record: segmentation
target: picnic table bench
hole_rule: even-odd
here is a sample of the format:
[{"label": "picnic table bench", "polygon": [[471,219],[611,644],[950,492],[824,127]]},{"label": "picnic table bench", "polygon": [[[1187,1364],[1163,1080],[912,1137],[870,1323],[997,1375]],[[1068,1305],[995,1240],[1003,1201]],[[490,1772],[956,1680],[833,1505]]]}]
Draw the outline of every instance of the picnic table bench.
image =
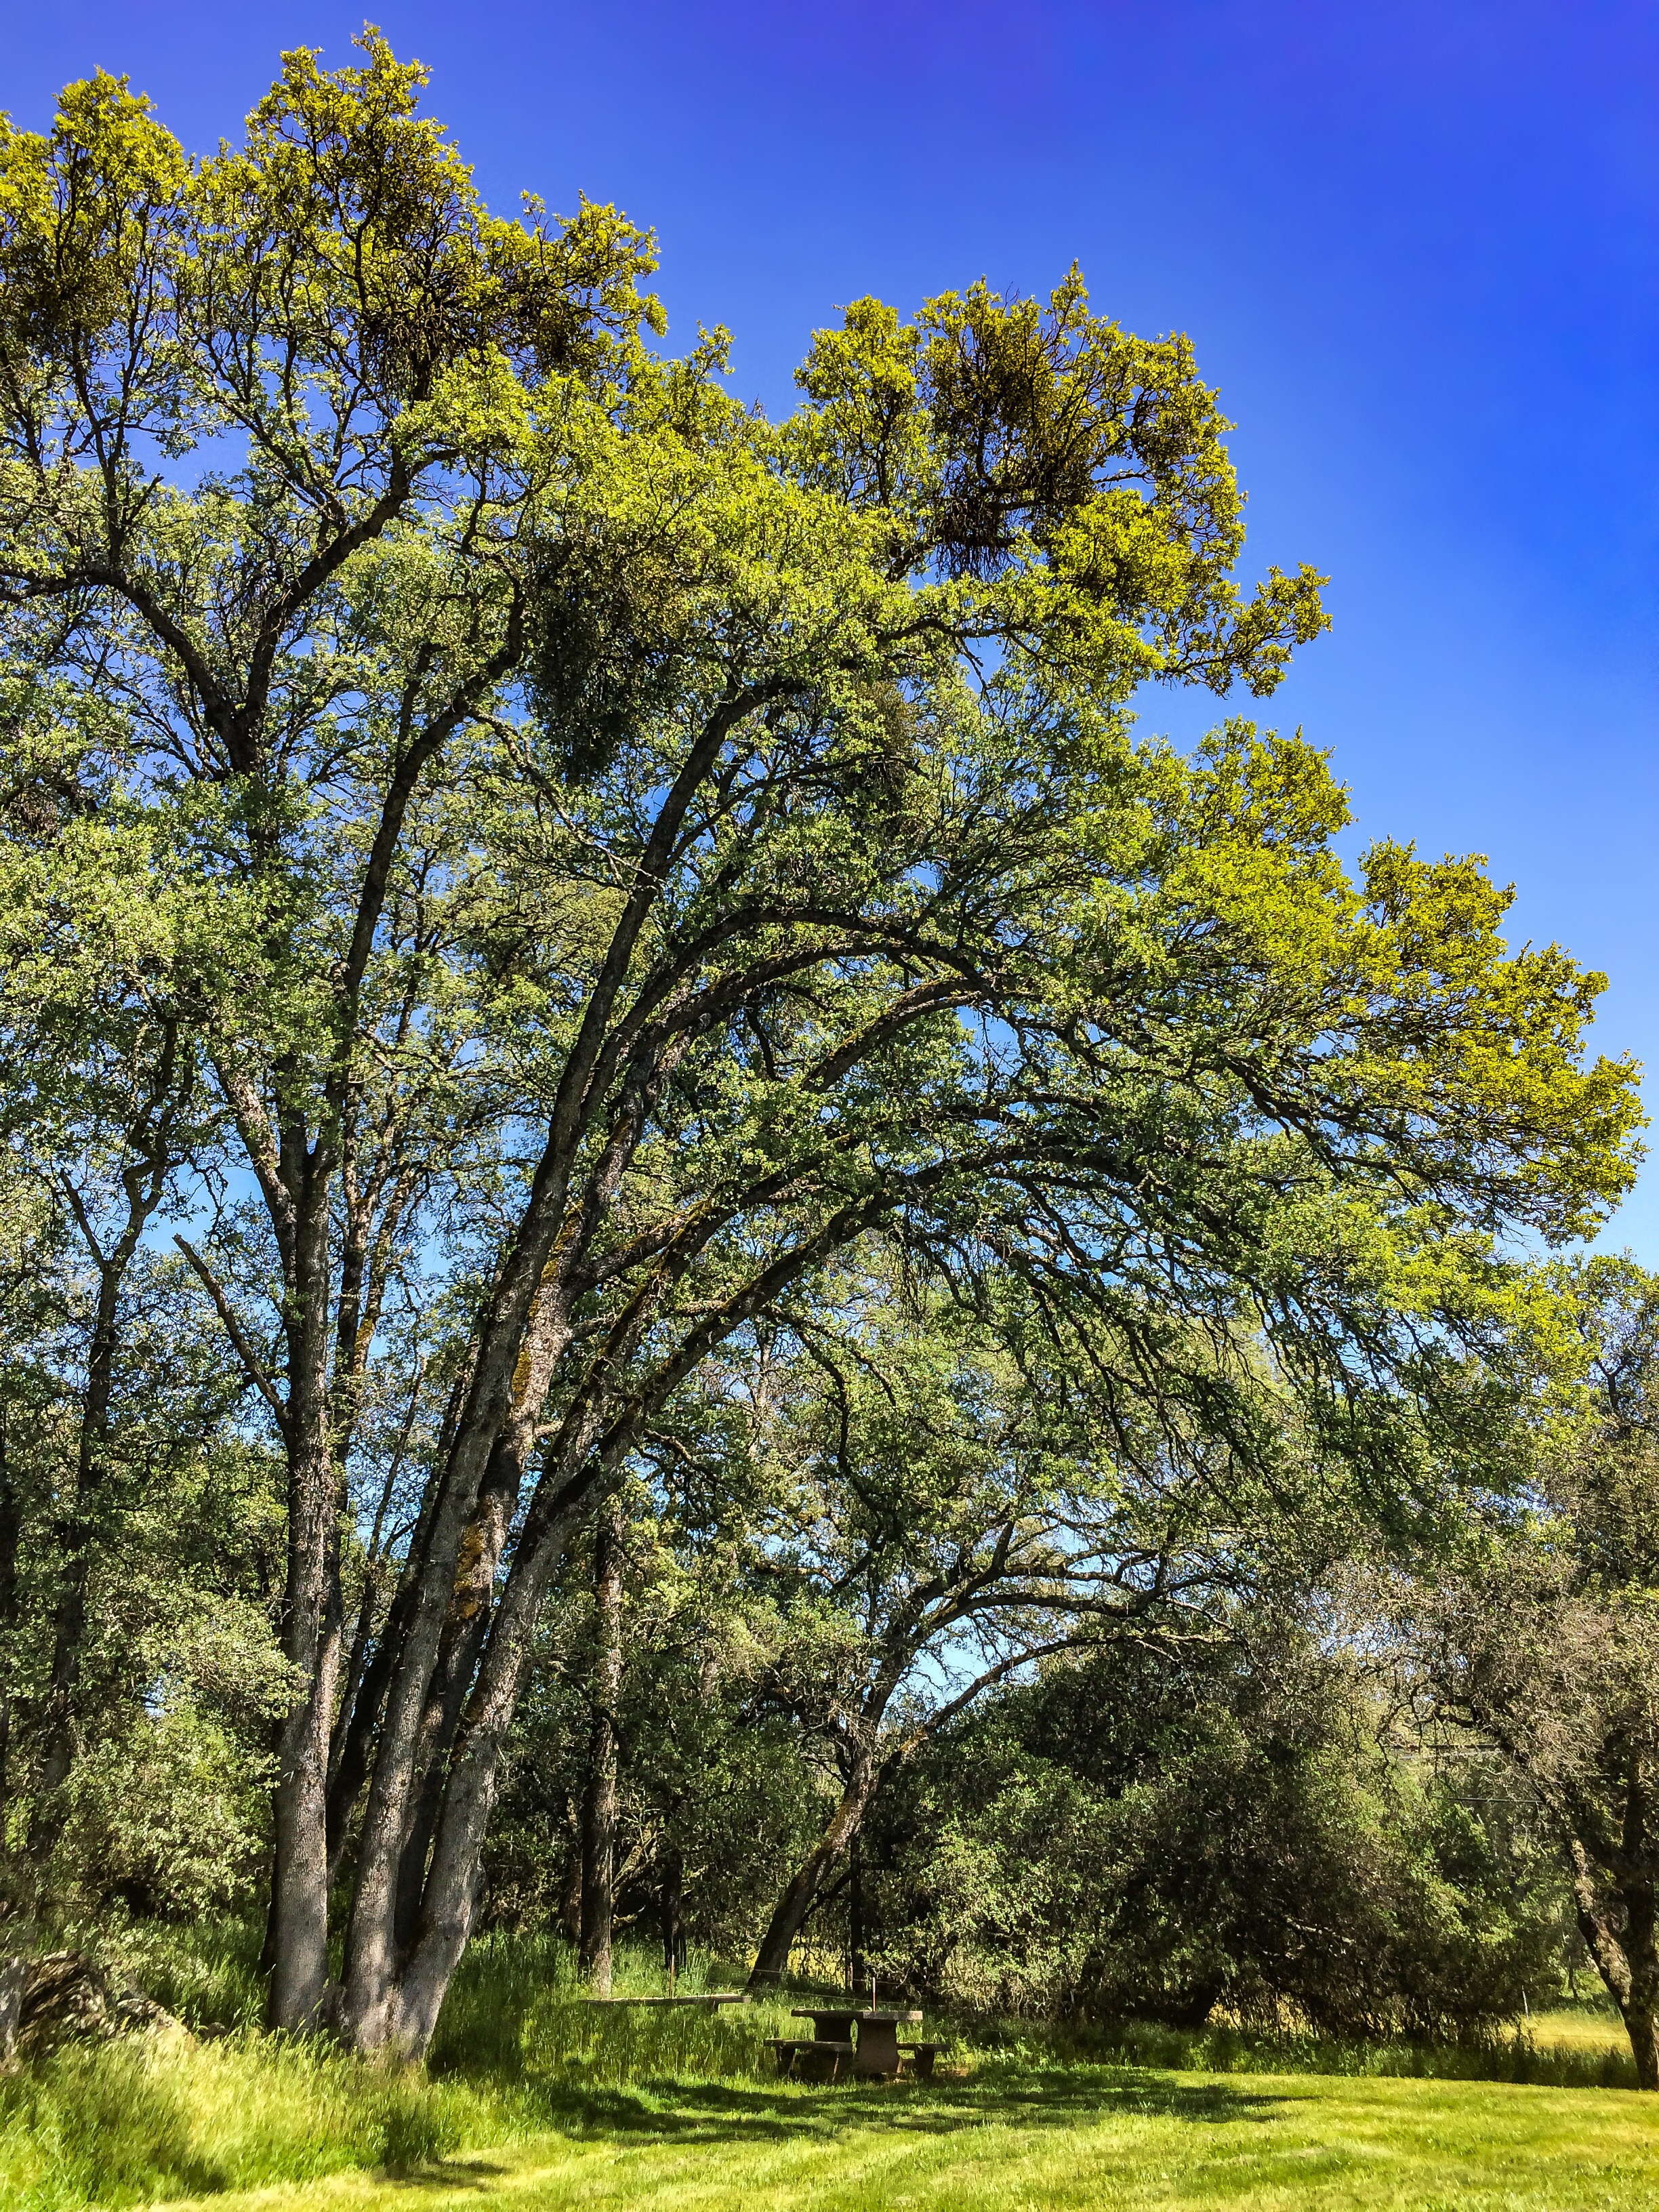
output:
[{"label": "picnic table bench", "polygon": [[805,2080],[832,2081],[851,2069],[855,2046],[852,2040],[822,2039],[770,2039],[776,2056],[779,2075]]},{"label": "picnic table bench", "polygon": [[[836,2006],[795,2008],[793,2016],[814,2021],[813,2043],[777,2041],[780,2072],[799,2071],[803,2054],[819,2047],[834,2048],[838,2070],[823,2078],[836,2079],[844,2060],[850,2073],[865,2078],[895,2079],[902,2067],[897,2033],[900,2025],[920,2025],[924,2014],[919,2010],[885,2010]],[[909,2044],[902,2047],[911,2051],[918,2075],[930,2075],[937,2045]]]}]

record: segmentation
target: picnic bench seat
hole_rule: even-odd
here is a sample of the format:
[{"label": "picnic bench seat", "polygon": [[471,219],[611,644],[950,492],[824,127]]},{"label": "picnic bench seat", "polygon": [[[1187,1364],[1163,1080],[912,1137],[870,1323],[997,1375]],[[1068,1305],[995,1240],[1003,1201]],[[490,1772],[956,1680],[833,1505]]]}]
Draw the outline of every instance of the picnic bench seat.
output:
[{"label": "picnic bench seat", "polygon": [[850,2068],[854,2049],[854,2042],[820,2039],[769,2039],[775,2053],[779,2076],[810,2081],[833,2081]]},{"label": "picnic bench seat", "polygon": [[911,2069],[916,2080],[927,2081],[933,2077],[935,2061],[942,2046],[936,2042],[900,2042],[897,2046],[901,2054],[908,2054],[911,2061]]}]

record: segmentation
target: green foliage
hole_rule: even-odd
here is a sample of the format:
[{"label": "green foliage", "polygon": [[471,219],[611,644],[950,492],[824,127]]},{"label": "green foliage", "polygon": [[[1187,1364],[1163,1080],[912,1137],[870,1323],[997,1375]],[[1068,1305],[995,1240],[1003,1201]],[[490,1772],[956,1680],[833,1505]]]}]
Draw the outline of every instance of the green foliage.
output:
[{"label": "green foliage", "polygon": [[1659,1939],[1651,1905],[1659,1863],[1659,1833],[1651,1814],[1659,1768],[1655,1595],[1659,1595],[1659,1284],[1628,1259],[1600,1255],[1551,1270],[1546,1280],[1556,1297],[1532,1339],[1537,1385],[1530,1421],[1516,1433],[1516,1455],[1529,1477],[1525,1510],[1495,1497],[1451,1556],[1393,1595],[1407,1662],[1444,1720],[1482,1740],[1532,1803],[1538,1825],[1567,1863],[1577,1924],[1598,1971],[1625,2018],[1644,2087],[1659,2087]]},{"label": "green foliage", "polygon": [[1200,2025],[1215,2011],[1258,2025],[1297,2021],[1328,2036],[1463,2034],[1520,2012],[1524,1990],[1553,1990],[1559,1977],[1564,1901],[1559,1870],[1504,1813],[1492,1776],[1468,1793],[1377,1740],[1378,1715],[1347,1669],[1297,1639],[1261,1632],[1243,1646],[1109,1651],[1009,1693],[942,1741],[879,1809],[872,1855],[890,1870],[878,1889],[882,1954],[914,1984],[984,2006]]},{"label": "green foliage", "polygon": [[[1634,2063],[1615,2039],[1617,2021],[1604,2019],[1605,2033],[1590,2039],[1573,2033],[1551,2039],[1560,2016],[1547,2014],[1503,2031],[1486,2027],[1452,2039],[1342,2038],[1291,2028],[1249,2027],[1221,2021],[1187,2030],[1163,2022],[1126,2021],[1101,2025],[1012,2022],[984,2036],[984,2050],[1022,2066],[1060,2068],[1104,2064],[1219,2075],[1306,2075],[1344,2078],[1500,2082],[1567,2089],[1635,2089]],[[1579,2022],[1569,2014],[1564,2023],[1571,2031]]]},{"label": "green foliage", "polygon": [[[1635,1071],[1585,1051],[1599,976],[1501,935],[1508,897],[1470,858],[1432,862],[1384,841],[1345,867],[1346,796],[1312,746],[1231,720],[1188,757],[1135,731],[1128,702],[1148,679],[1268,692],[1324,619],[1311,571],[1240,586],[1242,495],[1188,342],[1140,339],[1095,312],[1074,270],[1041,302],[971,289],[898,312],[864,299],[811,343],[794,413],[774,423],[723,389],[724,336],[665,360],[649,237],[611,208],[500,221],[420,100],[424,78],[369,29],[348,69],[293,51],[238,142],[192,161],[123,81],[70,86],[50,133],[0,129],[0,1012],[5,1143],[54,1199],[0,1185],[6,1316],[0,1551],[10,1829],[68,1901],[184,1916],[242,1899],[283,1792],[275,2017],[308,2022],[327,1977],[327,1844],[347,1838],[347,2031],[422,2046],[466,1929],[501,1743],[521,1777],[491,1882],[500,1920],[547,1913],[552,1872],[538,1757],[568,1801],[581,1623],[565,1555],[596,1486],[653,1475],[673,1516],[640,1589],[631,1872],[682,1848],[710,1921],[755,1909],[763,1860],[799,1840],[824,1782],[860,1785],[934,1717],[925,1667],[996,1668],[1090,1608],[1076,1586],[1202,1611],[1305,1526],[1444,1544],[1530,1386],[1516,1341],[1540,1294],[1510,1250],[1595,1231],[1634,1173]],[[1331,1827],[1389,1825],[1318,1755],[1283,1778],[1223,1730],[1186,1762],[1198,1798],[1270,1802],[1336,1887]],[[1402,1820],[1401,1944],[1482,1957],[1504,1942],[1449,1899],[1458,1837]],[[1139,1873],[1197,1814],[1114,1796],[1124,1877],[1170,1926],[1207,1912]],[[1336,2007],[1307,1974],[1245,1983],[1268,1947],[1207,1925],[1239,2001]],[[822,1372],[784,1419],[744,1423],[778,1349]],[[879,1277],[887,1311],[848,1321],[845,1282]],[[332,1825],[301,1776],[347,1775]],[[353,1793],[388,1721],[370,1820]],[[200,1212],[186,1267],[153,1248]],[[325,1624],[354,1620],[343,1692]],[[532,1652],[545,1663],[515,1738],[514,1709]],[[1205,1979],[1174,1936],[1165,1982]]]}]

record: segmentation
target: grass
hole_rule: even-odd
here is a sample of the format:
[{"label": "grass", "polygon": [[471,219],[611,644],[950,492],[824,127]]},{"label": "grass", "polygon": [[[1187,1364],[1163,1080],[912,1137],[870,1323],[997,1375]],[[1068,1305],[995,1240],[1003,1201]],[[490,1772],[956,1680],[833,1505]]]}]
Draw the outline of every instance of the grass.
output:
[{"label": "grass", "polygon": [[[238,1931],[202,1929],[167,1962],[152,1958],[148,1981],[187,2021],[231,2024],[212,2040],[164,2036],[69,2051],[0,2082],[0,2208],[66,2212],[161,2201],[273,2212],[425,2212],[428,2206],[679,2208],[702,2212],[762,2204],[823,2212],[871,2208],[1089,2207],[1377,2212],[1621,2212],[1659,2202],[1659,2100],[1598,2085],[1628,2068],[1613,2018],[1580,2008],[1533,2019],[1529,2034],[1478,2048],[1330,2044],[1215,2029],[1196,2037],[1135,2027],[1110,2033],[994,2025],[961,2032],[948,2077],[934,2083],[805,2087],[775,2081],[767,2037],[793,2031],[788,2001],[713,2011],[585,2005],[561,1945],[496,1941],[475,1946],[446,2009],[428,2073],[386,2071],[332,2049],[272,2043],[248,2025],[252,1966]],[[618,1978],[623,1990],[660,1987],[656,1974],[635,1966]]]},{"label": "grass", "polygon": [[1370,2076],[1211,2075],[1079,2066],[1044,2073],[998,2065],[961,2084],[820,2091],[729,2086],[614,2094],[542,2138],[468,2153],[417,2180],[392,2183],[364,2174],[258,2198],[263,2212],[293,2203],[312,2212],[426,2212],[441,2205],[558,2212],[566,2207],[726,2212],[763,2204],[790,2212],[1019,2212],[1023,2207],[1255,2212],[1645,2212],[1659,2195],[1659,2109],[1632,2093],[1566,2091]]}]

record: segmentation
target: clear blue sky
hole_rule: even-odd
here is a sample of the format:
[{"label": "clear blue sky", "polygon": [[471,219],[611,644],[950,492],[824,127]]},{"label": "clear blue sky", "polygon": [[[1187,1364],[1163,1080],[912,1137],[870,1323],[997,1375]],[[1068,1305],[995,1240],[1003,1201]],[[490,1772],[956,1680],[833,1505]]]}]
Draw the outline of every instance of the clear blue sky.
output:
[{"label": "clear blue sky", "polygon": [[[1659,602],[1659,5],[1578,0],[896,0],[759,4],[384,3],[377,16],[398,49],[432,65],[430,100],[503,210],[526,188],[567,209],[579,192],[617,202],[660,233],[663,293],[681,340],[702,320],[732,326],[739,386],[779,405],[809,331],[848,298],[875,291],[902,305],[978,276],[1035,291],[1078,257],[1100,307],[1146,332],[1185,329],[1237,427],[1232,447],[1251,496],[1249,562],[1312,561],[1331,573],[1334,632],[1305,653],[1270,714],[1330,749],[1354,796],[1360,832],[1414,838],[1426,851],[1480,850],[1518,890],[1515,935],[1559,941],[1611,976],[1599,1041],[1659,1065],[1659,741],[1655,706]],[[313,0],[0,3],[0,106],[41,128],[58,83],[95,65],[128,73],[193,150],[234,131],[290,44],[345,60],[358,11]],[[1659,1162],[1611,1233],[1659,1264]],[[1151,723],[1190,738],[1214,711],[1188,695],[1146,702]]]}]

